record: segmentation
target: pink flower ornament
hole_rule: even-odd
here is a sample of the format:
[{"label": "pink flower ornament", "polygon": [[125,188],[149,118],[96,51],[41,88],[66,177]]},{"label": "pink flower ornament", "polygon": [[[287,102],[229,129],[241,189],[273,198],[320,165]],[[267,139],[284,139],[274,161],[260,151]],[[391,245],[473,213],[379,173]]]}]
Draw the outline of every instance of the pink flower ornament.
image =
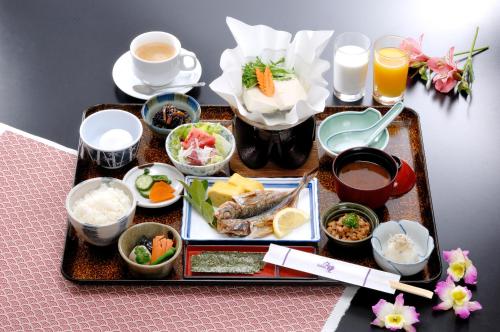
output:
[{"label": "pink flower ornament", "polygon": [[417,331],[413,325],[419,321],[419,313],[417,313],[415,307],[411,306],[405,306],[404,301],[403,294],[399,294],[396,298],[394,305],[382,299],[380,299],[376,305],[372,306],[373,313],[376,315],[376,319],[371,322],[371,324],[394,331],[396,330],[403,329],[409,332]]},{"label": "pink flower ornament", "polygon": [[457,249],[448,251],[444,251],[443,254],[445,261],[448,262],[449,266],[447,270],[447,274],[456,282],[460,281],[463,277],[465,284],[475,285],[477,282],[477,270],[470,259],[468,257],[469,251],[458,248]]},{"label": "pink flower ornament", "polygon": [[411,38],[407,38],[402,41],[400,45],[400,49],[404,50],[408,54],[409,58],[410,66],[420,62],[425,62],[430,58],[422,52],[422,47],[423,33],[418,40]]},{"label": "pink flower ornament", "polygon": [[453,89],[457,83],[461,78],[457,65],[454,60],[454,47],[451,47],[449,51],[447,56],[443,58],[438,57],[434,57],[430,58],[427,62],[428,66],[435,74],[433,78],[434,85],[437,91],[444,93],[447,93]]},{"label": "pink flower ornament", "polygon": [[457,287],[450,276],[444,281],[440,281],[436,287],[435,292],[443,302],[433,307],[433,310],[448,310],[452,308],[454,309],[456,315],[463,319],[469,318],[471,312],[482,309],[481,304],[477,301],[470,301],[472,294],[468,287],[458,286]]}]

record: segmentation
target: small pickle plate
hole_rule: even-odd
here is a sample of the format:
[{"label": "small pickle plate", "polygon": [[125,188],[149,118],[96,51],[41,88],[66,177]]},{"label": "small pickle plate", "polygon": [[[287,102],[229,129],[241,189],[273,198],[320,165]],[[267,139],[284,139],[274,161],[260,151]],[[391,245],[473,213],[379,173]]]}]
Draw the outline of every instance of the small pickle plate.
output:
[{"label": "small pickle plate", "polygon": [[[186,241],[191,243],[198,242],[228,242],[249,243],[253,242],[257,243],[284,242],[320,242],[319,212],[318,207],[317,179],[313,178],[309,183],[300,193],[296,207],[308,213],[309,215],[309,222],[301,226],[282,238],[278,238],[273,234],[260,238],[239,237],[218,233],[216,229],[212,228],[198,212],[184,199],[182,218],[181,237]],[[302,178],[253,178],[263,184],[265,189],[280,191],[290,191],[297,187]],[[229,179],[225,177],[198,177],[186,176],[186,183],[189,184],[195,179],[204,179],[208,181],[209,187],[213,185],[215,181],[223,181]]]},{"label": "small pickle plate", "polygon": [[[151,163],[134,167],[127,172],[123,178],[124,181],[134,194],[138,206],[146,208],[162,208],[173,204],[180,199],[183,189],[183,188],[179,181],[184,181],[184,175],[174,167],[170,165],[162,163]],[[135,185],[136,178],[143,174],[146,168],[150,170],[150,175],[165,175],[170,179],[171,183],[170,185],[175,189],[174,198],[162,202],[154,203],[140,194]]]}]

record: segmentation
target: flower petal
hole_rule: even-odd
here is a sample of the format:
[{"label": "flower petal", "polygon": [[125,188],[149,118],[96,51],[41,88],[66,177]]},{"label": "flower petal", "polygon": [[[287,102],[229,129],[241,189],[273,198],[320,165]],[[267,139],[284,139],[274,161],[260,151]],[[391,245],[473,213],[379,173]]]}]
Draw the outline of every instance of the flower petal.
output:
[{"label": "flower petal", "polygon": [[455,71],[457,67],[455,62],[454,59],[454,47],[451,47],[448,53],[447,60],[447,64],[454,69]]},{"label": "flower petal", "polygon": [[443,251],[443,258],[444,258],[446,262],[451,263],[453,255],[453,250],[449,251]]},{"label": "flower petal", "polygon": [[403,310],[404,304],[404,300],[403,293],[401,293],[396,296],[396,297],[394,305],[394,311],[401,312]]},{"label": "flower petal", "polygon": [[432,308],[432,309],[436,311],[441,310],[445,311],[448,310],[453,307],[453,302],[451,301],[444,301],[440,303]]},{"label": "flower petal", "polygon": [[448,66],[448,65],[443,58],[437,57],[431,57],[427,62],[428,66],[433,72],[444,75],[447,75],[448,71],[452,69]]},{"label": "flower petal", "polygon": [[404,331],[411,332],[416,332],[416,328],[414,326],[410,325],[404,325],[404,327],[402,327],[406,330]]},{"label": "flower petal", "polygon": [[445,301],[450,300],[451,300],[451,296],[450,294],[453,289],[454,289],[455,285],[451,277],[449,275],[448,277],[445,281],[441,281],[437,283],[435,290],[435,292],[441,300]]},{"label": "flower petal", "polygon": [[381,327],[381,328],[385,327],[385,324],[383,319],[375,318],[377,319],[374,319],[371,323],[371,325],[375,325]]},{"label": "flower petal", "polygon": [[469,302],[468,303],[468,308],[470,312],[480,310],[482,309],[482,305],[477,301],[471,301]]},{"label": "flower petal", "polygon": [[455,306],[454,309],[456,315],[463,319],[465,319],[469,317],[470,316],[470,312],[467,305],[463,305],[465,306]]},{"label": "flower petal", "polygon": [[385,316],[392,313],[394,309],[394,305],[393,304],[388,302],[383,299],[380,299],[378,303],[376,305],[372,306],[372,310],[374,314],[375,314],[377,318],[384,320]]},{"label": "flower petal", "polygon": [[448,78],[435,81],[435,89],[440,92],[443,93],[447,93],[451,91],[455,86],[457,82],[458,81],[452,78],[453,77],[448,77]]},{"label": "flower petal", "polygon": [[403,315],[405,322],[405,324],[409,324],[412,325],[418,322],[419,322],[419,314],[414,306],[405,306],[401,314]]},{"label": "flower petal", "polygon": [[467,261],[471,263],[470,264],[466,269],[464,276],[464,282],[467,284],[473,285],[477,284],[477,270],[470,260]]}]

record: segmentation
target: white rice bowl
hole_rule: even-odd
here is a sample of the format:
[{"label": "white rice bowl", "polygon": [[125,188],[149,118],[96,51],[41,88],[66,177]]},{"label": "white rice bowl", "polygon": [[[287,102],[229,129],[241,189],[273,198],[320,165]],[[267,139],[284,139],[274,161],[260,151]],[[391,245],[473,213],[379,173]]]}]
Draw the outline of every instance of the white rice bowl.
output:
[{"label": "white rice bowl", "polygon": [[131,225],[135,216],[136,202],[132,192],[125,183],[118,179],[112,178],[93,178],[80,183],[71,190],[66,199],[66,207],[68,214],[68,218],[76,233],[83,240],[97,246],[105,246],[113,243],[118,239],[119,235]]}]

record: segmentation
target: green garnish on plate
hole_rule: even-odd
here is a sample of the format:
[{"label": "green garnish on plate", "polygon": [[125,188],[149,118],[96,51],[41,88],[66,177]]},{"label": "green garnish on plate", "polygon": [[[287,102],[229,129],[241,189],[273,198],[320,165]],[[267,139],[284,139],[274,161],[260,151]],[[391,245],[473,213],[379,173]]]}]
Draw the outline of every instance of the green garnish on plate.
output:
[{"label": "green garnish on plate", "polygon": [[194,179],[189,186],[184,181],[179,181],[184,188],[186,193],[184,197],[201,215],[209,224],[210,226],[215,228],[217,225],[216,220],[214,216],[214,208],[212,203],[207,194],[208,188],[208,181],[204,180]]}]

